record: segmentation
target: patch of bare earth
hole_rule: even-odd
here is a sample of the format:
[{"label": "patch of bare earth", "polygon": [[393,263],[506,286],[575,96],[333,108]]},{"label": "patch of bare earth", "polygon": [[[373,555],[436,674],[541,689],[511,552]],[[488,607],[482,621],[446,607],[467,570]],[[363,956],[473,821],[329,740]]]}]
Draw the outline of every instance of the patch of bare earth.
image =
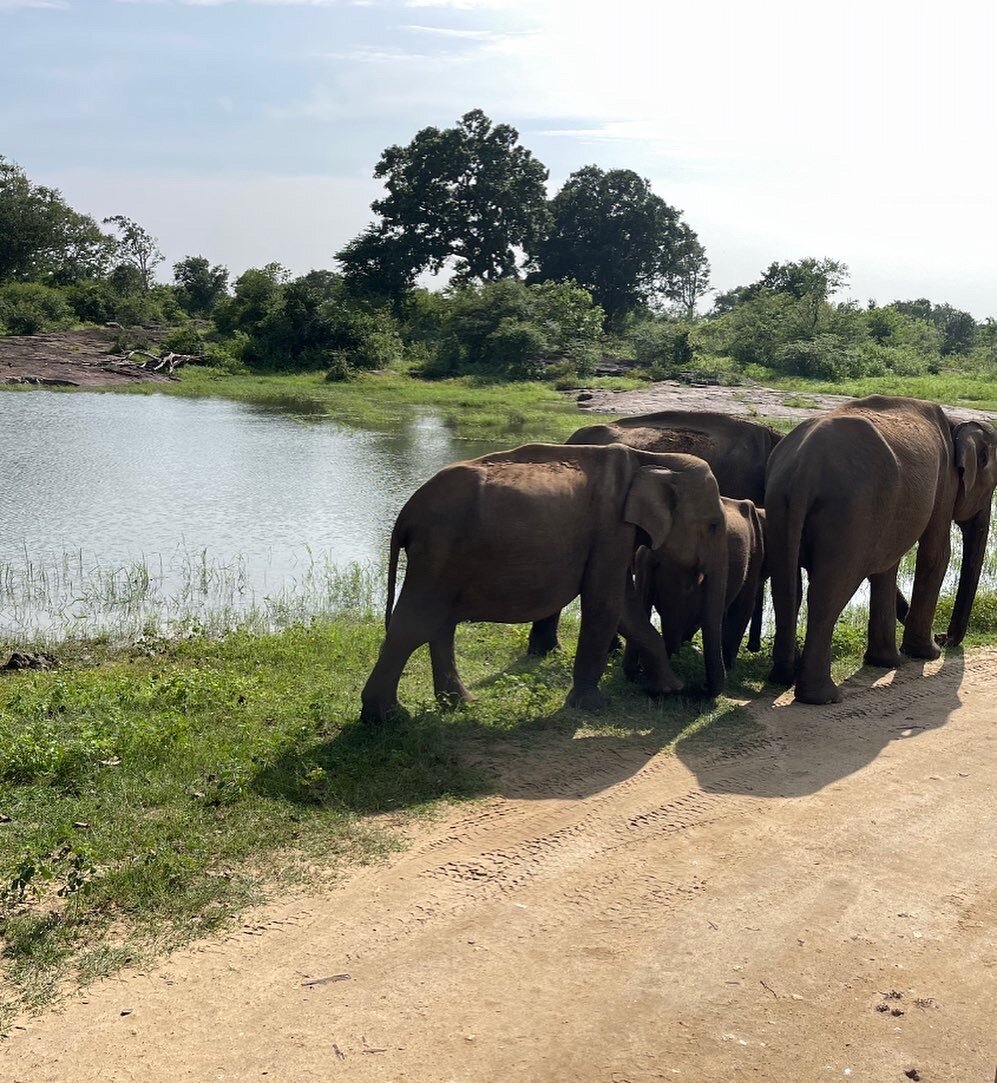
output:
[{"label": "patch of bare earth", "polygon": [[[707,410],[747,417],[801,420],[850,400],[850,396],[813,394],[771,389],[759,386],[722,386],[687,384],[674,381],[659,381],[638,390],[624,391],[601,389],[583,392],[578,404],[582,409],[622,417],[672,409]],[[959,406],[945,408],[954,416],[968,420],[990,420],[991,414]]]},{"label": "patch of bare earth", "polygon": [[[56,332],[31,336],[0,337],[0,384],[18,384],[76,387],[118,386],[138,382],[164,382],[176,378],[164,374],[151,372],[136,364],[129,364],[121,356],[113,354],[116,331],[111,328],[91,328],[77,331]],[[156,339],[158,332],[145,330],[142,334],[144,338]]]},{"label": "patch of bare earth", "polygon": [[173,956],[157,970],[106,982],[57,1012],[23,1023],[0,1050],[0,1078],[11,1081],[166,1080],[628,1080],[685,1079],[990,1081],[997,1057],[997,880],[997,729],[997,651],[987,650],[907,666],[891,675],[865,670],[848,683],[846,701],[826,708],[756,702],[744,727],[684,741],[672,755],[648,737],[536,735],[536,744],[494,766],[500,796],[447,810],[388,863],[358,870],[325,895],[270,908],[233,935]]}]

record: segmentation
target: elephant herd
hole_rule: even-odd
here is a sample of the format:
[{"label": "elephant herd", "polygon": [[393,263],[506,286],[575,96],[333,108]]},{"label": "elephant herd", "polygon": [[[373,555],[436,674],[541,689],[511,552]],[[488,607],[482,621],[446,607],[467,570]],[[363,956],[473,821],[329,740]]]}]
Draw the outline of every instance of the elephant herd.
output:
[{"label": "elephant herd", "polygon": [[[750,621],[749,648],[759,648],[762,586],[770,575],[776,623],[771,680],[794,687],[797,701],[831,703],[842,696],[830,675],[833,624],[864,579],[870,582],[867,664],[892,668],[899,664],[896,625],[903,622],[902,653],[914,658],[936,658],[942,646],[962,642],[981,573],[997,476],[997,435],[988,423],[955,421],[935,404],[907,398],[874,396],[847,403],[801,424],[786,437],[758,423],[709,412],[669,411],[584,427],[562,444],[533,444],[451,465],[426,482],[402,507],[391,534],[385,640],[362,694],[362,721],[380,722],[398,710],[397,689],[404,666],[418,646],[429,644],[435,695],[445,705],[473,699],[461,681],[454,656],[454,630],[461,621],[532,623],[528,651],[542,656],[557,646],[559,612],[580,596],[581,621],[567,706],[595,710],[606,702],[598,686],[617,632],[625,639],[624,672],[656,697],[683,689],[668,659],[701,628],[707,693],[720,693]],[[931,625],[950,554],[950,523],[961,527],[964,557],[948,632],[934,638]],[[910,607],[897,590],[898,564],[915,543],[918,547]],[[806,635],[800,654],[796,634],[802,591],[801,568],[808,574]],[[400,550],[408,565],[396,606],[394,600]],[[661,633],[650,622],[652,607],[660,613]]]}]

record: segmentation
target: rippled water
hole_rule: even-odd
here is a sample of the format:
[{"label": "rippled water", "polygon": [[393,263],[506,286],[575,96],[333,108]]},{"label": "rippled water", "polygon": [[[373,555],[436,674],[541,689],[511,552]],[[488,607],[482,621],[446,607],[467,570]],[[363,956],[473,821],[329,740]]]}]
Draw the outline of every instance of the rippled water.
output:
[{"label": "rippled water", "polygon": [[[379,603],[389,534],[395,515],[412,491],[445,464],[516,443],[515,438],[488,443],[457,440],[437,415],[427,411],[381,431],[351,427],[310,411],[307,402],[269,408],[209,399],[37,391],[0,394],[0,639],[103,634],[129,639],[149,628],[170,633],[196,624],[215,630],[243,622],[266,629],[316,614],[363,610]],[[981,589],[997,590],[997,538],[992,534]],[[962,541],[954,531],[953,558],[945,589],[953,592]],[[901,577],[909,593],[912,560]],[[865,604],[866,588],[853,601]]]},{"label": "rippled water", "polygon": [[496,445],[458,441],[437,416],[426,414],[403,421],[389,431],[357,429],[293,409],[274,409],[215,400],[38,391],[0,394],[0,637],[58,629],[84,632],[117,627],[127,609],[129,629],[138,621],[292,604],[294,594],[311,594],[300,606],[322,609],[323,595],[365,590],[356,573],[342,574],[353,563],[376,566],[384,560],[393,517],[413,490],[446,463],[493,450]]}]

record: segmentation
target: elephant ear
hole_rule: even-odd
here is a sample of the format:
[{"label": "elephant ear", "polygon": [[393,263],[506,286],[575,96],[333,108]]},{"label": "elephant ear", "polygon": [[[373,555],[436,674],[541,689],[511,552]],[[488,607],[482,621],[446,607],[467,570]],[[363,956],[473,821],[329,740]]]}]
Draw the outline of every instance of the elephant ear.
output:
[{"label": "elephant ear", "polygon": [[[960,480],[963,498],[972,492],[975,485],[978,466],[986,466],[987,447],[978,438],[978,434],[972,423],[965,423],[958,426],[953,433],[956,465]],[[980,460],[981,454],[983,458],[982,464]]]},{"label": "elephant ear", "polygon": [[656,467],[643,467],[636,472],[627,494],[623,517],[624,521],[640,528],[648,535],[652,549],[658,549],[667,538],[672,528],[675,494],[672,482],[672,471]]}]

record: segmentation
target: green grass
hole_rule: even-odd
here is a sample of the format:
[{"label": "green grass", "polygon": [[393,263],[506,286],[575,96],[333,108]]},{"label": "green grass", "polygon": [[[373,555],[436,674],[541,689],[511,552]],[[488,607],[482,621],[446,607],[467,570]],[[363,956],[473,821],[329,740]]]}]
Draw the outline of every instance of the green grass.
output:
[{"label": "green grass", "polygon": [[902,377],[898,376],[870,377],[832,382],[772,376],[763,378],[758,381],[781,390],[791,390],[812,394],[834,394],[859,397],[875,394],[908,396],[937,402],[948,405],[969,407],[997,416],[997,379],[966,373],[947,372],[931,376]]},{"label": "green grass", "polygon": [[[731,742],[749,735],[757,726],[730,697],[709,703],[690,694],[652,703],[611,664],[604,686],[614,700],[612,709],[597,717],[561,709],[569,681],[576,624],[565,620],[565,650],[541,661],[525,658],[526,627],[460,626],[457,647],[462,673],[479,700],[451,714],[435,708],[425,649],[411,660],[400,690],[411,721],[369,730],[356,725],[360,691],[382,638],[379,623],[361,619],[298,625],[268,636],[237,631],[219,639],[166,640],[122,650],[86,642],[57,647],[62,669],[0,675],[0,1032],[20,1012],[41,1007],[59,993],[226,925],[251,904],[333,875],[343,866],[377,859],[399,844],[398,825],[438,803],[503,791],[502,763],[531,764],[534,796],[544,797],[545,760],[579,735],[599,737],[624,753],[666,748],[695,733],[699,742]],[[858,668],[862,649],[862,614],[851,613],[836,633],[834,671],[838,680]],[[732,698],[760,693],[770,659],[743,655],[730,687]],[[975,641],[997,641],[997,596],[981,597],[974,619]],[[675,664],[692,688],[702,680],[701,658],[688,647]]]},{"label": "green grass", "polygon": [[[485,440],[498,435],[519,442],[563,439],[585,422],[585,416],[570,397],[543,383],[488,383],[468,377],[432,381],[420,380],[397,371],[364,374],[349,382],[329,383],[321,373],[274,375],[228,375],[212,368],[183,369],[181,381],[169,384],[139,384],[123,389],[129,393],[162,393],[198,397],[218,397],[332,418],[343,423],[367,429],[393,427],[422,407],[437,410],[458,437]],[[586,386],[599,386],[607,380],[586,381]]]}]

